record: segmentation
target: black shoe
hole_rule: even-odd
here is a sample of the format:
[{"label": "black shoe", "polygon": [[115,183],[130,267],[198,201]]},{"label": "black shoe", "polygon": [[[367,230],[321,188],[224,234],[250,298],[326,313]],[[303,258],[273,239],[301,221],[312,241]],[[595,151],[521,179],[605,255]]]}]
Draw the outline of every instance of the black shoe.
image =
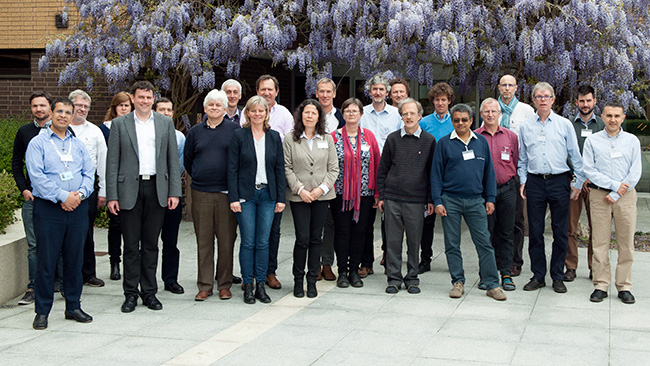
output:
[{"label": "black shoe", "polygon": [[564,279],[563,280],[567,282],[571,282],[575,280],[576,276],[576,270],[574,269],[567,269],[564,275]]},{"label": "black shoe", "polygon": [[33,324],[33,329],[38,330],[43,330],[47,328],[48,324],[48,316],[46,315],[37,314],[34,319]]},{"label": "black shoe", "polygon": [[349,281],[351,285],[351,286],[359,288],[359,287],[363,287],[363,282],[360,276],[357,271],[352,271],[349,276]]},{"label": "black shoe", "polygon": [[254,294],[253,288],[253,284],[252,283],[250,284],[245,284],[243,285],[244,295],[244,302],[248,304],[254,304],[256,301]]},{"label": "black shoe", "polygon": [[619,291],[618,296],[618,298],[622,300],[623,303],[628,304],[633,304],[635,303],[635,299],[633,295],[632,295],[630,291]]},{"label": "black shoe", "polygon": [[399,287],[395,285],[388,285],[385,290],[386,293],[391,294],[397,294],[399,290]]},{"label": "black shoe", "polygon": [[421,291],[419,287],[420,286],[414,285],[409,285],[411,286],[407,286],[407,292],[410,294],[419,294]]},{"label": "black shoe", "polygon": [[161,310],[163,307],[161,302],[157,299],[155,295],[150,295],[148,296],[143,298],[143,304],[147,306],[149,309],[154,310]]},{"label": "black shoe", "polygon": [[18,305],[28,305],[34,302],[35,300],[35,291],[32,289],[28,289],[25,293],[23,297],[19,300]]},{"label": "black shoe", "polygon": [[241,277],[240,277],[233,275],[232,278],[232,283],[235,284],[241,284],[243,282]]},{"label": "black shoe", "polygon": [[111,266],[110,279],[113,280],[120,280],[121,278],[119,262],[117,263],[112,263]]},{"label": "black shoe", "polygon": [[263,283],[257,283],[256,286],[255,294],[255,298],[260,300],[263,303],[270,303],[271,299],[267,294],[265,290],[265,284]]},{"label": "black shoe", "polygon": [[183,294],[184,292],[184,288],[176,281],[173,282],[165,285],[164,290],[169,291],[175,294]]},{"label": "black shoe", "polygon": [[543,281],[541,281],[541,282],[534,278],[533,278],[523,287],[524,291],[533,291],[541,288],[546,286],[545,282]]},{"label": "black shoe", "polygon": [[563,281],[561,280],[553,280],[553,282],[552,286],[555,292],[558,293],[566,293],[567,291],[567,289]]},{"label": "black shoe", "polygon": [[93,318],[89,314],[85,313],[81,308],[73,310],[74,311],[65,310],[64,314],[66,319],[70,320],[74,320],[81,323],[88,323],[92,322]]},{"label": "black shoe", "polygon": [[318,294],[315,282],[308,282],[307,285],[307,297],[310,298],[314,298],[318,296]]},{"label": "black shoe", "polygon": [[304,287],[304,282],[301,280],[295,280],[294,285],[293,293],[294,297],[301,298],[302,298],[305,296]]},{"label": "black shoe", "polygon": [[418,266],[418,274],[422,274],[431,270],[430,263],[431,262],[420,262]]},{"label": "black shoe", "polygon": [[137,304],[138,296],[133,294],[129,295],[127,295],[125,300],[121,308],[122,313],[126,313],[133,312],[134,311]]},{"label": "black shoe", "polygon": [[[339,272],[337,280],[337,287],[342,288],[346,288],[350,287],[350,284],[347,273],[345,272]],[[358,276],[358,271],[357,274]]]},{"label": "black shoe", "polygon": [[593,302],[602,302],[604,298],[607,298],[608,296],[607,292],[597,289],[593,291],[593,292],[590,296],[590,301]]},{"label": "black shoe", "polygon": [[84,284],[93,287],[102,287],[105,285],[104,281],[100,279],[95,276],[91,276],[91,277],[84,281]]}]

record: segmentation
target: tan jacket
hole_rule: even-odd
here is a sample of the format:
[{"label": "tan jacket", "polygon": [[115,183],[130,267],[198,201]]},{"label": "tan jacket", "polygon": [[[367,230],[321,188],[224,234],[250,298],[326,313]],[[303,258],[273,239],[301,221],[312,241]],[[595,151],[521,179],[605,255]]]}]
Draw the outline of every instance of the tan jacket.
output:
[{"label": "tan jacket", "polygon": [[318,198],[318,200],[330,200],[335,198],[335,194],[334,185],[339,173],[338,160],[333,139],[329,133],[314,139],[312,150],[310,150],[307,140],[303,138],[298,142],[294,141],[292,133],[288,133],[285,137],[283,145],[285,165],[285,172],[287,180],[287,200],[295,202],[303,202],[298,193],[301,187],[310,191],[324,183],[329,188],[329,192]]}]

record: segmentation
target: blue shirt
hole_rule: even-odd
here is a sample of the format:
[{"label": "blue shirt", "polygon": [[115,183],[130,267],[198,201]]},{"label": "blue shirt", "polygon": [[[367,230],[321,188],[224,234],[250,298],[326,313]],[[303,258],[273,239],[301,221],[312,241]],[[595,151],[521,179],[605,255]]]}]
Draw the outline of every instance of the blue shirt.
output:
[{"label": "blue shirt", "polygon": [[524,122],[521,126],[519,132],[519,138],[520,148],[519,153],[518,172],[521,184],[526,183],[528,174],[560,174],[570,171],[567,161],[569,156],[576,177],[575,188],[581,189],[585,179],[583,172],[583,163],[573,125],[569,120],[551,112],[543,124],[537,114]]},{"label": "blue shirt", "polygon": [[179,159],[179,163],[180,173],[182,176],[184,169],[184,147],[186,139],[185,135],[181,132],[175,129],[175,133],[177,144]]},{"label": "blue shirt", "polygon": [[[70,192],[78,191],[88,198],[93,191],[94,187],[95,169],[93,164],[84,144],[67,130],[63,140],[49,128],[32,139],[28,146],[26,154],[26,165],[32,184],[33,189],[32,194],[36,197],[57,203],[66,201]],[[64,181],[60,177],[63,172],[72,172],[72,179]],[[71,154],[71,161],[64,163],[60,157]]]},{"label": "blue shirt", "polygon": [[430,133],[435,137],[436,141],[438,141],[443,137],[449,134],[454,130],[449,111],[441,120],[435,111],[434,113],[422,118],[419,123],[420,127],[424,130]]},{"label": "blue shirt", "polygon": [[364,106],[363,110],[363,114],[358,124],[363,128],[367,128],[375,135],[380,152],[382,151],[387,137],[391,133],[398,130],[402,127],[402,121],[397,108],[389,105],[385,103],[385,108],[380,112],[376,112],[372,104]]},{"label": "blue shirt", "polygon": [[584,172],[587,178],[594,184],[602,188],[610,189],[610,197],[616,201],[620,197],[617,192],[622,182],[630,186],[629,190],[633,189],[640,180],[642,169],[640,142],[636,136],[622,130],[613,138],[604,130],[593,134],[586,139],[584,147]]}]

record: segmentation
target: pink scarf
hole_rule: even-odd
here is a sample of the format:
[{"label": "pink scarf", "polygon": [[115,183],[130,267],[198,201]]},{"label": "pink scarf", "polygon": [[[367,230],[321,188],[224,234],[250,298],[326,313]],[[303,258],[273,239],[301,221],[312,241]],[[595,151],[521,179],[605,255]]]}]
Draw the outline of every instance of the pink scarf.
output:
[{"label": "pink scarf", "polygon": [[345,125],[342,129],[342,133],[344,149],[344,166],[343,189],[343,203],[342,212],[354,209],[353,220],[358,223],[360,212],[361,190],[361,157],[360,153],[361,149],[361,142],[362,130],[359,126],[357,137],[357,143],[356,156],[353,150],[348,135]]}]

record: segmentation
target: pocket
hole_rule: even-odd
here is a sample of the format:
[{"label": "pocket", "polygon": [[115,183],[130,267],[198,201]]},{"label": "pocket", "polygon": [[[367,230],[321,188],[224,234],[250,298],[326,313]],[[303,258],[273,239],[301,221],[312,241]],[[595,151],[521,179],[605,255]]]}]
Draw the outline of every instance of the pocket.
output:
[{"label": "pocket", "polygon": [[118,183],[123,183],[125,179],[125,176],[123,175],[118,175],[117,179]]}]

